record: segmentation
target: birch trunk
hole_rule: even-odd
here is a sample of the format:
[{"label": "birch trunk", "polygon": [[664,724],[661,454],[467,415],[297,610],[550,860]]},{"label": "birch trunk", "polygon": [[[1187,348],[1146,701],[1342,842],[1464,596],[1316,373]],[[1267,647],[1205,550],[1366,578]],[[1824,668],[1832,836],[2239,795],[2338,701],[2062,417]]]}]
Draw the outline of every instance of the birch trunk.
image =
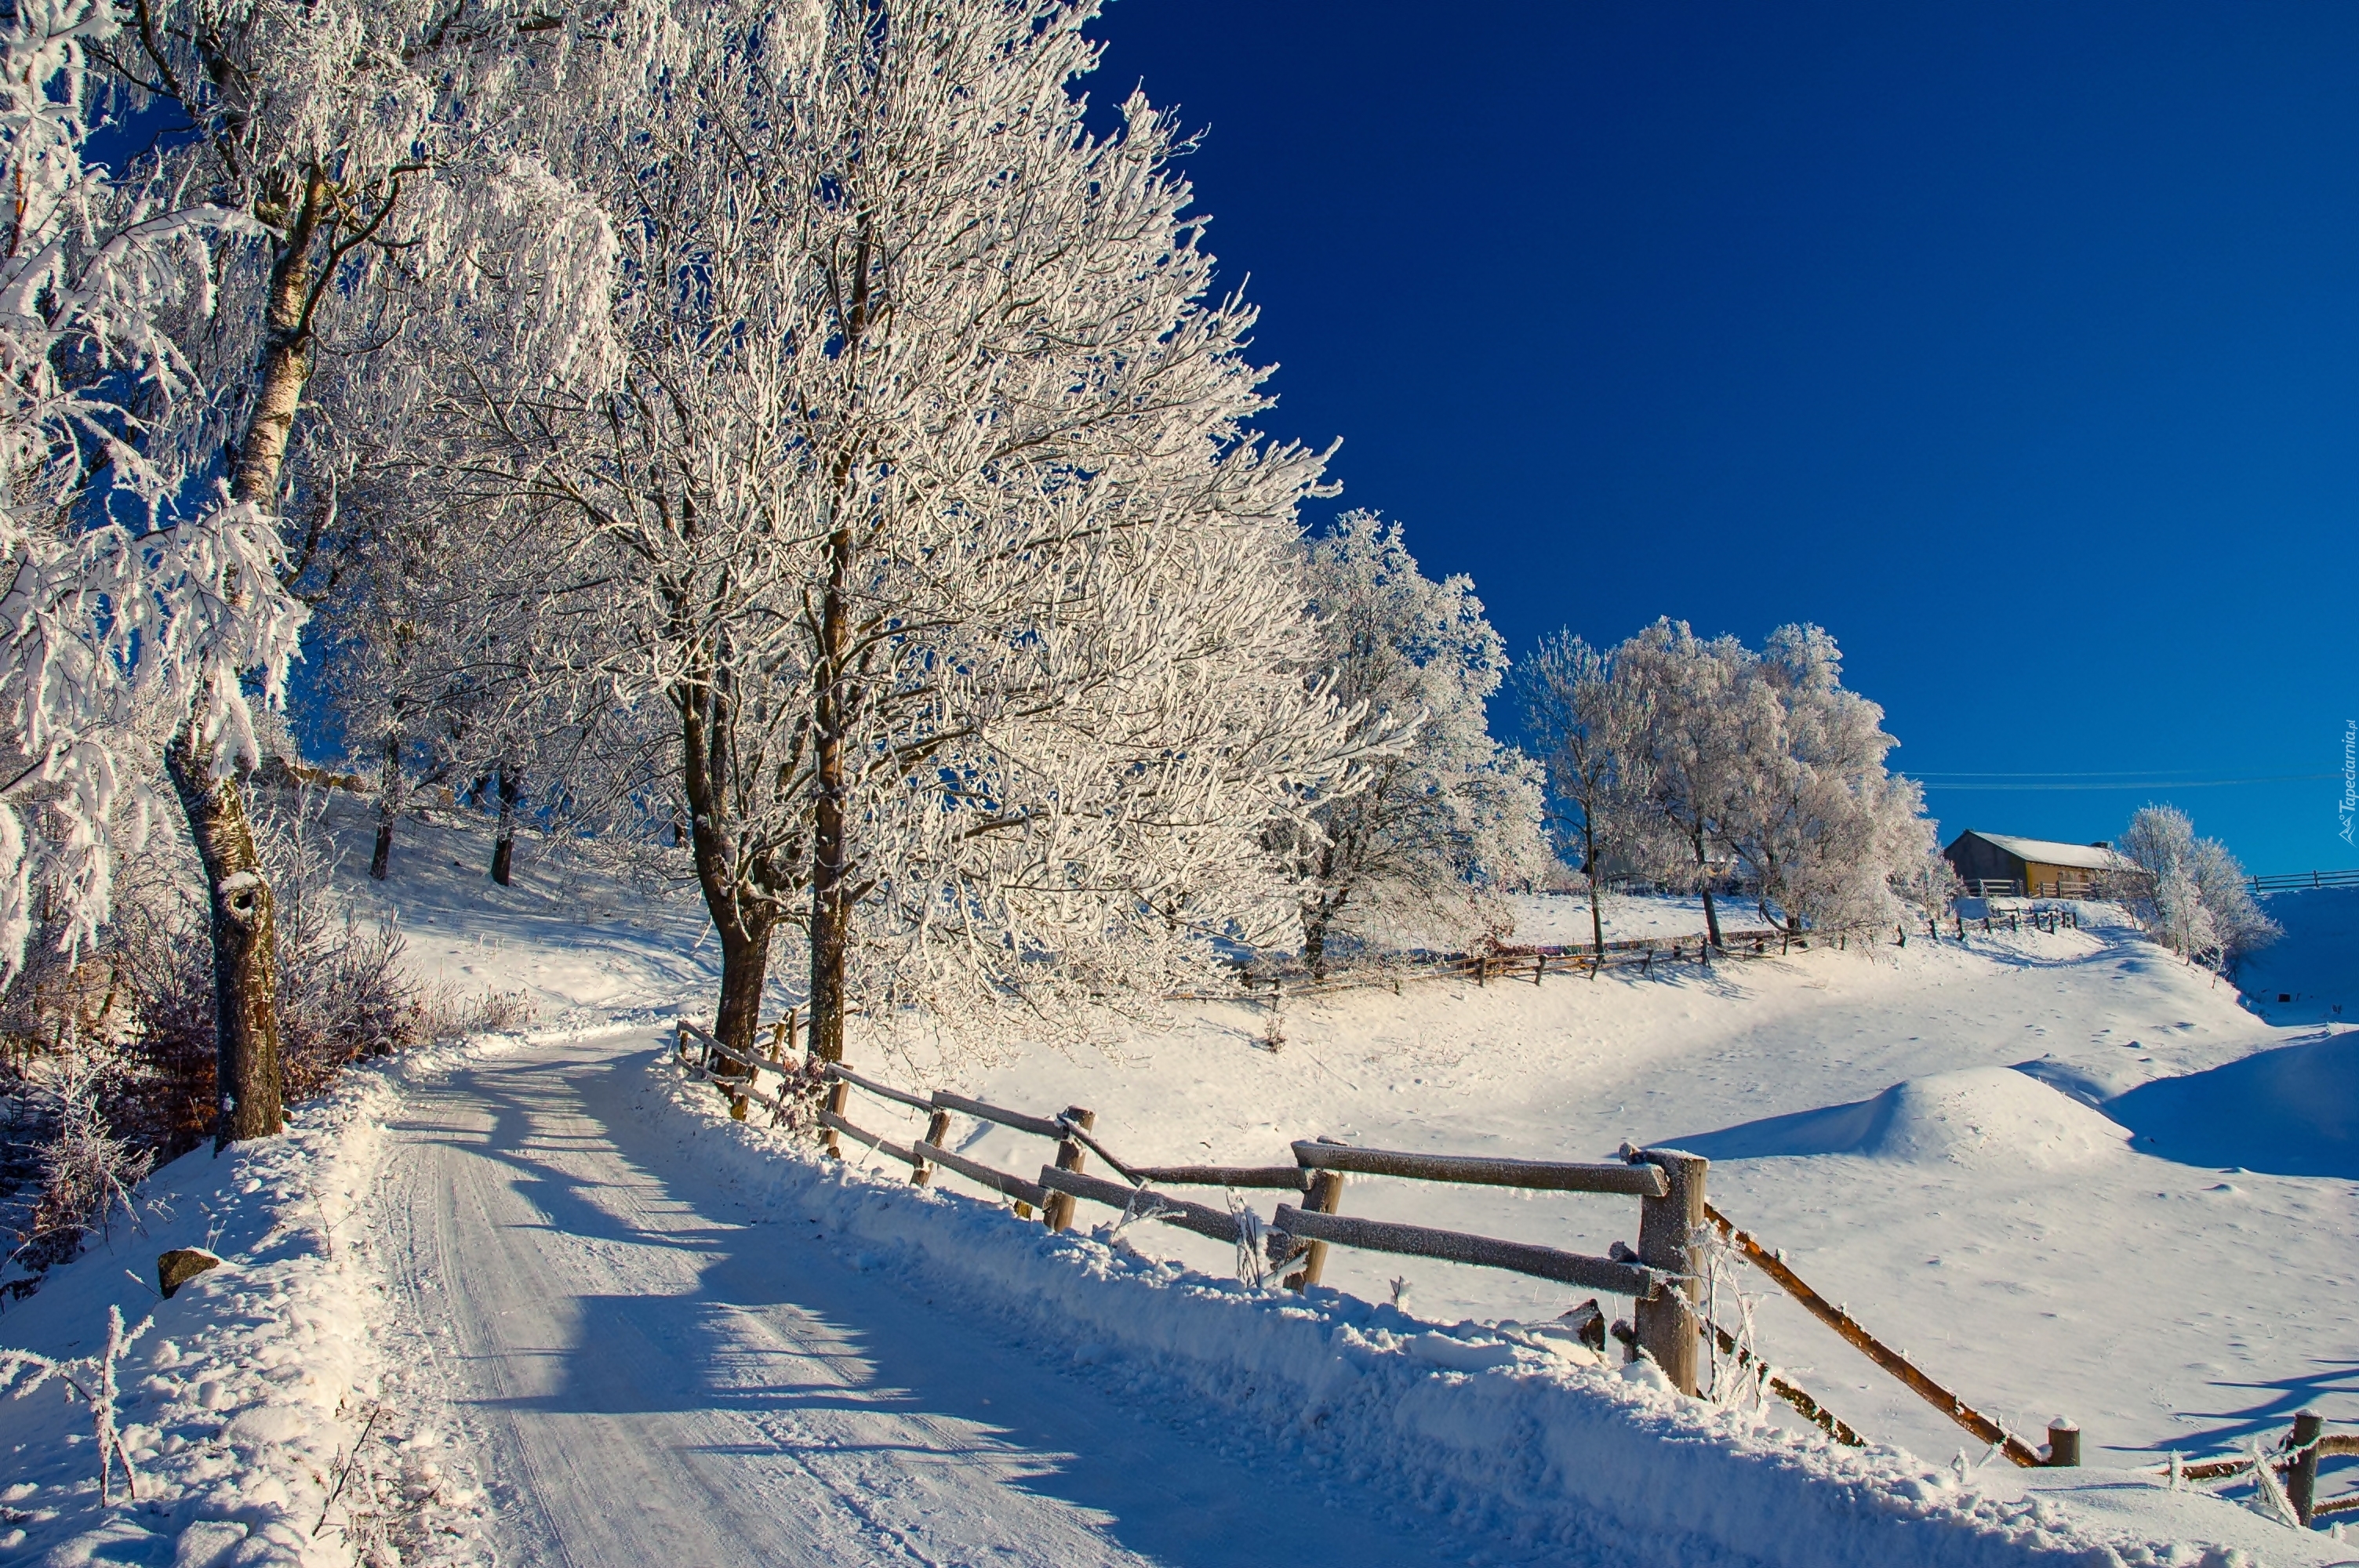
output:
[{"label": "birch trunk", "polygon": [[[216,1130],[217,1147],[237,1140],[277,1134],[283,1127],[283,1091],[275,995],[277,972],[271,892],[263,877],[239,779],[220,768],[216,742],[192,713],[168,747],[167,769],[205,871],[214,966],[217,1070],[221,1112]],[[267,511],[276,507],[283,460],[311,364],[306,308],[312,279],[310,255],[327,191],[323,174],[310,170],[301,200],[273,271],[253,412],[237,450],[231,487],[233,500]]]},{"label": "birch trunk", "polygon": [[217,1072],[216,1149],[236,1141],[277,1134],[283,1128],[282,1078],[275,1001],[274,906],[235,779],[212,773],[209,748],[199,744],[192,727],[184,727],[167,750],[167,770],[191,830],[209,888],[209,920],[213,955]]}]

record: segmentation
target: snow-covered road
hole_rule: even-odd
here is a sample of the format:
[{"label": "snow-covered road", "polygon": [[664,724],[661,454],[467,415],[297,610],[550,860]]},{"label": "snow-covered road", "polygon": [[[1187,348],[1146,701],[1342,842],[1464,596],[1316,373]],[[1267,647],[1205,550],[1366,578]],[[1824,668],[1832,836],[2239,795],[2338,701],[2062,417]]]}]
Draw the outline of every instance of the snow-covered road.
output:
[{"label": "snow-covered road", "polygon": [[1463,1563],[1476,1545],[1440,1528],[1405,1533],[1283,1472],[1209,1454],[1201,1441],[1121,1407],[1027,1348],[853,1268],[812,1225],[785,1225],[717,1191],[646,1122],[644,1027],[484,1060],[413,1091],[390,1136],[375,1219],[381,1255],[443,1368],[453,1400],[484,1444],[480,1474],[501,1497],[505,1561],[588,1564],[860,1563]]}]

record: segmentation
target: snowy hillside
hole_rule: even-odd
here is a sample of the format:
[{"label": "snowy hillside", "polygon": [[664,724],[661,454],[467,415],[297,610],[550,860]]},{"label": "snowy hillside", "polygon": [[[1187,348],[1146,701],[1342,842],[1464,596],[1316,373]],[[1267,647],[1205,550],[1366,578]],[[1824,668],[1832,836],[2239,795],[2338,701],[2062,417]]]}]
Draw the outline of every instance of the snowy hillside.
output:
[{"label": "snowy hillside", "polygon": [[[2020,1561],[2109,1543],[2115,1562],[2230,1562],[2158,1543],[2209,1541],[2260,1563],[2335,1562],[2332,1541],[2104,1469],[2233,1448],[2307,1404],[2359,1422],[2347,1299],[2359,1271],[2359,1159],[2338,1032],[2272,1023],[2094,905],[2076,930],[1482,986],[1439,980],[1288,1003],[1276,1052],[1262,1003],[1191,1006],[1170,1030],[985,1064],[853,1058],[892,1082],[961,1088],[1037,1112],[1087,1105],[1107,1146],[1136,1160],[1277,1162],[1300,1136],[1451,1152],[1600,1158],[1627,1140],[1705,1152],[1714,1202],[1862,1320],[2023,1434],[2064,1413],[2086,1430],[2092,1469],[2026,1477],[1980,1449],[1752,1276],[1763,1349],[1869,1436],[1917,1453],[1847,1454],[1692,1413],[1578,1357],[1519,1347],[1487,1325],[1553,1318],[1586,1293],[1485,1271],[1336,1251],[1310,1306],[1236,1288],[1231,1249],[1143,1223],[1060,1240],[999,1214],[948,1173],[924,1195],[873,1155],[838,1177],[744,1124],[661,1060],[659,1020],[708,1009],[713,956],[693,908],[527,845],[513,890],[484,881],[483,834],[405,822],[390,885],[353,881],[356,906],[397,910],[419,970],[456,987],[528,990],[545,1045],[360,1079],[284,1153],[191,1154],[157,1178],[172,1211],[69,1267],[0,1319],[0,1344],[82,1355],[108,1302],[158,1320],[123,1373],[154,1508],[99,1510],[75,1411],[0,1402],[0,1449],[20,1471],[0,1560],[208,1562],[348,1559],[329,1487],[368,1407],[399,1409],[375,1484],[397,1492],[441,1430],[462,1434],[409,1510],[457,1558],[487,1529],[508,1560],[633,1558],[691,1540],[720,1562],[766,1529],[814,1561],[902,1561],[899,1547],[1038,1562],[1465,1562],[1636,1561],[1649,1511],[1719,1487],[1729,1512],[1661,1561]],[[1354,1180],[1342,1209],[1596,1251],[1636,1236],[1635,1202]],[[166,1304],[124,1274],[211,1232],[232,1264]],[[962,1122],[960,1149],[1016,1172],[1046,1159],[1041,1141]],[[1693,1470],[1620,1469],[1625,1441],[1688,1455]],[[1625,903],[1619,923],[1669,934],[1676,908]],[[854,1118],[897,1137],[911,1122],[855,1096]],[[1574,918],[1569,900],[1532,905],[1532,934]],[[1917,1520],[1899,1553],[1866,1519]],[[1346,1425],[1302,1425],[1309,1390]]]}]

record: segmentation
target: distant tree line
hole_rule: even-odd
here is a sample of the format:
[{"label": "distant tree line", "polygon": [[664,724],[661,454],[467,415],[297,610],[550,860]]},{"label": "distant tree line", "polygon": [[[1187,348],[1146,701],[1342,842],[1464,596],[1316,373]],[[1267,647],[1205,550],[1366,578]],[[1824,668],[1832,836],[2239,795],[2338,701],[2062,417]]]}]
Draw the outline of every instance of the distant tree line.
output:
[{"label": "distant tree line", "polygon": [[1598,647],[1566,631],[1548,639],[1516,674],[1527,725],[1556,804],[1558,830],[1589,885],[1593,940],[1603,943],[1602,888],[1617,875],[1692,891],[1701,895],[1710,942],[1721,946],[1718,892],[1741,881],[1762,917],[1794,932],[1885,925],[1904,906],[1940,912],[1958,889],[1916,784],[1885,765],[1896,741],[1882,730],[1883,709],[1843,686],[1840,650],[1825,630],[1808,624],[1778,627],[1757,651],[1731,636],[1699,638],[1687,623],[1665,619],[1614,646]]}]

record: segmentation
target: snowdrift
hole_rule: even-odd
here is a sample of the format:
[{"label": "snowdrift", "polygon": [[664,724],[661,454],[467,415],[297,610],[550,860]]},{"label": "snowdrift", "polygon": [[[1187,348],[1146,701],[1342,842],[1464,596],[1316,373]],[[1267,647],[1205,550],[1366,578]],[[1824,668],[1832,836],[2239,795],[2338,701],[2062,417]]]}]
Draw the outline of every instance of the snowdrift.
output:
[{"label": "snowdrift", "polygon": [[[488,1036],[471,1046],[440,1047],[349,1073],[332,1092],[293,1111],[286,1136],[236,1146],[218,1158],[204,1146],[161,1169],[139,1190],[140,1228],[118,1224],[78,1260],[51,1269],[37,1292],[0,1315],[0,1344],[58,1357],[86,1357],[103,1341],[108,1306],[150,1326],[119,1364],[117,1411],[137,1477],[136,1498],[100,1499],[89,1410],[45,1388],[27,1400],[0,1398],[0,1563],[170,1564],[178,1568],[381,1561],[460,1564],[486,1559],[487,1501],[437,1429],[447,1414],[429,1375],[387,1337],[380,1279],[354,1218],[375,1182],[387,1117],[397,1113],[402,1085],[473,1054],[513,1048],[516,1041]],[[162,1301],[152,1284],[158,1253],[181,1246],[212,1249],[222,1261]]]},{"label": "snowdrift", "polygon": [[2059,1169],[2082,1164],[2125,1150],[2131,1130],[2038,1078],[2012,1068],[1986,1067],[1934,1075],[1900,1083],[1866,1100],[1758,1120],[1672,1142],[1715,1160],[1845,1154],[1911,1163],[1944,1162],[1969,1170]]},{"label": "snowdrift", "polygon": [[2295,1176],[2359,1179],[2359,1033],[2345,1032],[2309,1043],[2264,1051],[2208,1071],[2154,1080],[2106,1102],[2105,1111],[2136,1132],[2139,1150],[2183,1163]]},{"label": "snowdrift", "polygon": [[[736,1199],[826,1227],[849,1266],[943,1304],[953,1301],[1149,1412],[1254,1434],[1274,1463],[1307,1467],[1367,1496],[1393,1497],[1470,1530],[1515,1538],[1550,1560],[1824,1568],[1902,1564],[2210,1564],[2330,1561],[2315,1542],[2211,1498],[2117,1472],[2031,1474],[1973,1464],[1930,1466],[1897,1448],[1847,1450],[1750,1415],[1680,1399],[1649,1366],[1612,1366],[1574,1346],[1502,1325],[1440,1325],[1325,1289],[1306,1298],[1212,1277],[1133,1251],[1117,1224],[1058,1237],[982,1201],[817,1158],[782,1135],[729,1119],[711,1087],[690,1082],[666,1053],[648,1066],[696,1164]],[[1960,1073],[1896,1099],[1882,1135],[1972,1152],[1983,1136],[1959,1119],[2016,1105],[2014,1087]],[[2072,1140],[2120,1135],[2093,1112],[2078,1120],[2030,1098]]]}]

